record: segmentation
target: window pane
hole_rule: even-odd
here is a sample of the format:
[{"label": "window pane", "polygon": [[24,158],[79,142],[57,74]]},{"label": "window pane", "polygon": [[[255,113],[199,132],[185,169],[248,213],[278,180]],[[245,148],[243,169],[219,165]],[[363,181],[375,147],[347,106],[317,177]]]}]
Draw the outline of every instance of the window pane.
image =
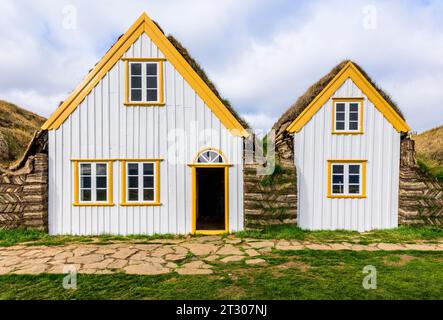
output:
[{"label": "window pane", "polygon": [[345,110],[345,104],[343,103],[337,103],[336,106],[336,110],[339,111],[344,112]]},{"label": "window pane", "polygon": [[344,122],[337,122],[336,125],[336,130],[343,130],[345,129],[345,125]]},{"label": "window pane", "polygon": [[359,106],[359,104],[357,103],[351,103],[350,106],[350,112],[358,112]]},{"label": "window pane", "polygon": [[81,164],[80,167],[80,174],[83,175],[91,175],[91,164]]},{"label": "window pane", "polygon": [[349,125],[349,129],[352,130],[358,130],[358,122],[350,122]]},{"label": "window pane", "polygon": [[344,166],[342,165],[333,165],[333,173],[343,173],[344,171]]},{"label": "window pane", "polygon": [[147,99],[148,103],[150,101],[156,101],[158,100],[157,95],[157,89],[153,89],[155,90],[147,90]]},{"label": "window pane", "polygon": [[107,173],[107,165],[105,164],[97,164],[96,167],[96,174],[99,175],[106,175]]},{"label": "window pane", "polygon": [[157,87],[157,77],[147,77],[147,88],[151,89],[154,88],[156,89]]},{"label": "window pane", "polygon": [[343,184],[344,182],[344,176],[342,175],[333,175],[333,184]]},{"label": "window pane", "polygon": [[147,163],[143,164],[143,174],[146,175],[153,175],[154,171],[154,164],[150,163]]},{"label": "window pane", "polygon": [[91,177],[82,177],[80,180],[80,188],[85,189],[90,189],[91,187]]},{"label": "window pane", "polygon": [[107,190],[101,189],[96,191],[96,200],[99,201],[106,201],[107,199]]},{"label": "window pane", "polygon": [[91,190],[81,190],[81,201],[91,201]]},{"label": "window pane", "polygon": [[96,180],[96,185],[97,183],[96,187],[99,188],[106,188],[107,186],[107,178],[105,177],[97,177]]},{"label": "window pane", "polygon": [[336,120],[339,121],[344,121],[345,119],[345,114],[343,113],[337,113],[336,116]]},{"label": "window pane", "polygon": [[149,177],[144,177],[144,182],[143,187],[146,188],[153,188],[154,186],[154,177],[152,176],[147,176]]},{"label": "window pane", "polygon": [[138,175],[138,164],[136,163],[130,163],[132,164],[128,164],[128,175]]},{"label": "window pane", "polygon": [[333,194],[342,194],[344,189],[343,186],[344,185],[333,185],[333,191],[332,189]]},{"label": "window pane", "polygon": [[128,187],[131,188],[138,188],[138,177],[132,177],[132,176],[128,178]]},{"label": "window pane", "polygon": [[359,185],[349,185],[349,193],[352,194],[358,194],[360,193],[359,189]]},{"label": "window pane", "polygon": [[131,75],[140,75],[142,74],[141,63],[131,63]]},{"label": "window pane", "polygon": [[359,175],[350,175],[349,178],[349,183],[354,184],[359,184]]},{"label": "window pane", "polygon": [[360,166],[358,165],[350,165],[349,168],[349,172],[350,174],[357,173],[357,175],[360,171]]},{"label": "window pane", "polygon": [[142,99],[142,90],[140,89],[132,89],[131,92],[131,101],[141,101]]},{"label": "window pane", "polygon": [[143,192],[143,200],[146,201],[154,201],[154,190],[152,189],[144,189]]},{"label": "window pane", "polygon": [[131,77],[131,88],[140,89],[142,88],[142,77]]},{"label": "window pane", "polygon": [[147,63],[149,64],[146,64],[147,68],[147,75],[157,75],[157,64],[155,63],[156,64],[151,63]]},{"label": "window pane", "polygon": [[128,193],[128,200],[131,201],[138,201],[138,189],[130,189]]},{"label": "window pane", "polygon": [[350,121],[358,121],[358,113],[350,113]]}]

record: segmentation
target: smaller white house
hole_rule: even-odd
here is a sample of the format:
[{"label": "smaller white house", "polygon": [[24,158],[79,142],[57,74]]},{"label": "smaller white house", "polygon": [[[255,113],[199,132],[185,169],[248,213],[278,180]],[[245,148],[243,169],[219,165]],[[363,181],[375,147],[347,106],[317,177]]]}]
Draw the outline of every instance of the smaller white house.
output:
[{"label": "smaller white house", "polygon": [[400,160],[400,142],[410,129],[400,111],[388,96],[374,84],[360,67],[351,61],[344,61],[308,90],[282,117],[274,127],[279,132],[287,132],[279,136],[291,142],[293,137],[292,156],[297,171],[298,215],[298,223],[301,228],[312,230],[328,230],[341,229],[362,231],[398,227],[399,178]]},{"label": "smaller white house", "polygon": [[49,234],[93,235],[98,234],[175,234],[198,233],[210,234],[243,230],[243,138],[247,135],[245,123],[221,98],[204,73],[177,40],[166,34],[144,13],[134,24],[112,47],[90,72],[84,80],[60,106],[42,127],[48,132],[49,166]]}]

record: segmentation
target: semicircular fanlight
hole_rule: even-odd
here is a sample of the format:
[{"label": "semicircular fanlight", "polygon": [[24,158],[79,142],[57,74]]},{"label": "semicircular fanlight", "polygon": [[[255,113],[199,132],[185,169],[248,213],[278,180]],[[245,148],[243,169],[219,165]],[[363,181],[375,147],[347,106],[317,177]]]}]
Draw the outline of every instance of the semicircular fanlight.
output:
[{"label": "semicircular fanlight", "polygon": [[197,162],[200,163],[206,163],[210,164],[223,163],[224,161],[223,156],[222,158],[221,154],[216,151],[212,150],[207,150],[199,154],[199,156]]}]

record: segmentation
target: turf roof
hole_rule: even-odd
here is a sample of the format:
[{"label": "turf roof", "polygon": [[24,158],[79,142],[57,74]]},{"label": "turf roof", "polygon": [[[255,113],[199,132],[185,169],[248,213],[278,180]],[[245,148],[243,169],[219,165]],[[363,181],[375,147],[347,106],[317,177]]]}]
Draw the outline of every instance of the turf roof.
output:
[{"label": "turf roof", "polygon": [[274,125],[273,128],[279,132],[285,130],[309,105],[320,93],[334,78],[349,62],[352,62],[363,75],[380,94],[387,101],[403,120],[405,120],[404,116],[398,106],[387,93],[380,88],[358,64],[350,60],[344,60],[336,66],[327,74],[318,81],[308,88],[308,90],[301,96],[295,102],[280,118]]}]

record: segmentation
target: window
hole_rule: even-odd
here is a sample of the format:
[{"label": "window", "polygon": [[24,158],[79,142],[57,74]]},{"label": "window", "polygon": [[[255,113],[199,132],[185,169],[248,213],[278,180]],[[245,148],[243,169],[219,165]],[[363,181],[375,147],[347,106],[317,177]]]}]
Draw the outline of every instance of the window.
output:
[{"label": "window", "polygon": [[137,161],[129,161],[122,161],[122,205],[160,205],[160,160],[144,161],[143,162]]},{"label": "window", "polygon": [[163,59],[125,59],[126,63],[126,98],[125,105],[164,105],[163,74]]},{"label": "window", "polygon": [[224,160],[220,153],[214,150],[210,149],[209,149],[200,153],[197,160],[198,163],[205,163],[209,164],[224,163]]},{"label": "window", "polygon": [[110,161],[106,162],[86,161],[74,161],[74,205],[84,206],[91,205],[113,205],[112,192],[112,167],[113,163]]},{"label": "window", "polygon": [[366,174],[366,160],[351,160],[347,161],[343,160],[330,160],[328,163],[328,197],[333,198],[365,198],[366,196],[365,192]]},{"label": "window", "polygon": [[363,115],[362,111],[363,99],[361,98],[333,98],[333,134],[363,134]]}]

